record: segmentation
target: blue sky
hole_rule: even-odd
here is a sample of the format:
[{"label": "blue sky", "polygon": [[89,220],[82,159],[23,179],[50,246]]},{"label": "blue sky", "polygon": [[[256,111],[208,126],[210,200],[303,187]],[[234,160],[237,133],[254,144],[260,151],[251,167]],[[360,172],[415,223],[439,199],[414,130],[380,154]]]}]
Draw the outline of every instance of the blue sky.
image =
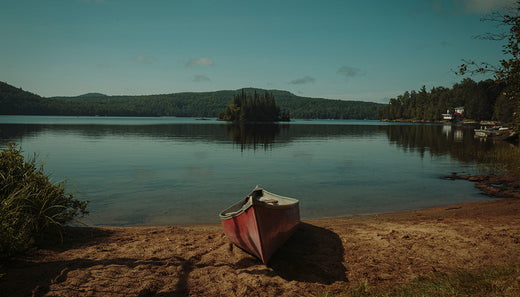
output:
[{"label": "blue sky", "polygon": [[503,57],[500,42],[474,39],[475,35],[497,31],[495,24],[481,21],[481,17],[493,10],[512,4],[515,0],[392,0],[342,1],[322,0],[273,1],[131,0],[3,0],[0,12],[0,80],[43,96],[73,96],[91,92],[99,92],[110,95],[160,94],[193,91],[197,92],[236,89],[247,87],[287,90],[301,96],[384,102],[407,90],[419,90],[422,85],[450,87],[462,78],[452,73],[464,58],[494,63]]}]

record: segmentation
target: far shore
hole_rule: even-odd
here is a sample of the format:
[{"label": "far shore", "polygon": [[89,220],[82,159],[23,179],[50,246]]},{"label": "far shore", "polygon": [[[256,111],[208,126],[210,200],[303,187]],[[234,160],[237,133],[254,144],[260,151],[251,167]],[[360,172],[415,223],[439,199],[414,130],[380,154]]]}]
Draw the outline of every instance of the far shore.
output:
[{"label": "far shore", "polygon": [[483,191],[496,197],[512,197],[411,211],[327,219],[304,220],[295,233],[273,257],[268,265],[231,244],[218,224],[146,227],[66,227],[63,245],[42,247],[4,266],[5,276],[0,279],[0,292],[6,296],[309,296],[320,293],[339,294],[347,287],[366,282],[374,287],[406,283],[417,277],[465,270],[472,271],[487,267],[509,264],[520,265],[520,198],[520,186],[516,180],[509,180],[506,186],[499,184],[498,177],[486,176],[472,177],[454,175],[450,178],[473,179]]}]

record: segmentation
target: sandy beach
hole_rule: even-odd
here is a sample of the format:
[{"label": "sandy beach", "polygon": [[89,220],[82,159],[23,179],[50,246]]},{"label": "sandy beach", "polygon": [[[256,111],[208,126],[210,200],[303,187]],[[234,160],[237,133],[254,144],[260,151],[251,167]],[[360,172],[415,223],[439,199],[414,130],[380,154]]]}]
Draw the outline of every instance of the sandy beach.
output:
[{"label": "sandy beach", "polygon": [[309,296],[323,292],[340,293],[347,287],[366,281],[371,285],[387,285],[407,282],[419,276],[465,269],[470,270],[502,264],[520,264],[520,199],[505,199],[386,214],[303,221],[295,233],[266,266],[257,259],[231,244],[224,235],[220,225],[203,225],[148,227],[67,228],[62,247],[43,247],[15,260],[3,268],[7,274],[0,281],[1,296],[246,296]]}]

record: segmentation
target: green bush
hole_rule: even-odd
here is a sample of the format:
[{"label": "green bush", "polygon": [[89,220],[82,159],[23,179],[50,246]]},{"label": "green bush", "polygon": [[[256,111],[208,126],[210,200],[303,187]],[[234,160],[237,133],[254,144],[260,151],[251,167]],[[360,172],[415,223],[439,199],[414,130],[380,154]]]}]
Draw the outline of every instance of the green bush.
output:
[{"label": "green bush", "polygon": [[87,207],[88,201],[79,201],[74,198],[72,193],[65,193],[65,181],[54,184],[43,171],[43,164],[37,167],[35,158],[25,161],[20,148],[11,142],[7,148],[0,153],[0,258],[10,256],[24,251],[39,240],[60,236],[64,225],[73,221],[78,217],[88,214]]}]

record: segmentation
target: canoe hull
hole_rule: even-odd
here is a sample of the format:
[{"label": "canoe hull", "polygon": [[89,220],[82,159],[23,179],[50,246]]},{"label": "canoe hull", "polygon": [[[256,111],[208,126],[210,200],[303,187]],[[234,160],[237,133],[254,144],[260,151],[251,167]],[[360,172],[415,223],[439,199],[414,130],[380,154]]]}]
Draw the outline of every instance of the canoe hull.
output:
[{"label": "canoe hull", "polygon": [[298,200],[286,197],[279,196],[265,191],[268,195],[292,200],[290,204],[282,205],[273,205],[259,201],[249,196],[244,200],[227,209],[238,209],[237,205],[242,205],[243,211],[239,211],[236,215],[230,215],[226,216],[226,211],[220,214],[221,220],[224,231],[226,235],[234,244],[261,259],[266,265],[271,257],[282,244],[290,237],[297,227],[300,221],[299,204]]}]

